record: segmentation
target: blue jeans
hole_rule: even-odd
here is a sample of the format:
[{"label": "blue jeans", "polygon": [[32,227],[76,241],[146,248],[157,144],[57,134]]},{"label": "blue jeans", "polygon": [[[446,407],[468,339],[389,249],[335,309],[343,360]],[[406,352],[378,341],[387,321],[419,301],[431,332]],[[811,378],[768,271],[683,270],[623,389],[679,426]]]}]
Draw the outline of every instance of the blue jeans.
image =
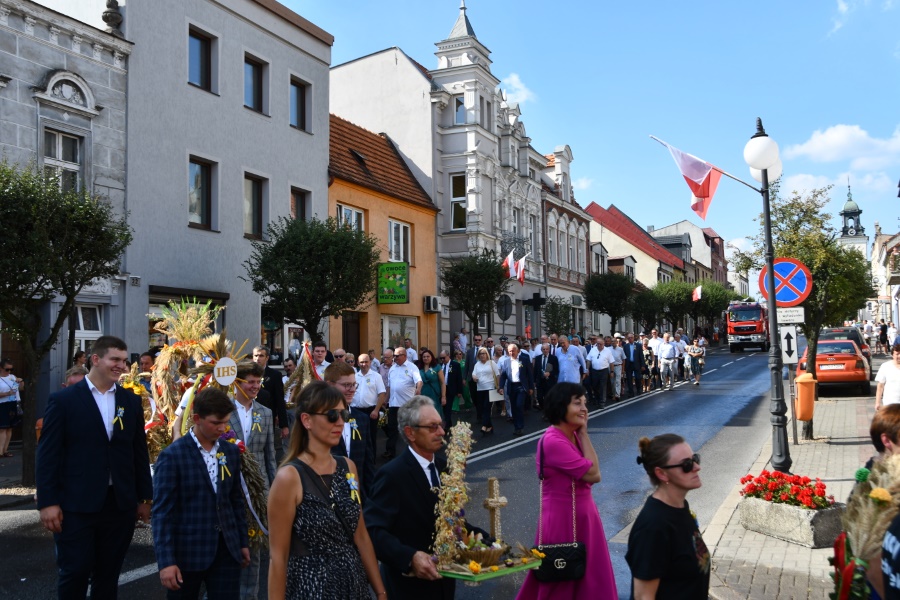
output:
[{"label": "blue jeans", "polygon": [[526,388],[520,383],[509,382],[507,389],[507,397],[511,408],[514,427],[515,431],[521,431],[524,427],[524,405],[527,394]]}]

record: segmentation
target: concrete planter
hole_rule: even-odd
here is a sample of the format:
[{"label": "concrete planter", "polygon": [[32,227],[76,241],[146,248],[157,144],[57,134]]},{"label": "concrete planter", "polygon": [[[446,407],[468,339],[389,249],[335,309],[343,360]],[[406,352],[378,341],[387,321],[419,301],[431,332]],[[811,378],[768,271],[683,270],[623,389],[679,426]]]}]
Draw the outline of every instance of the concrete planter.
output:
[{"label": "concrete planter", "polygon": [[841,518],[845,508],[845,504],[837,503],[827,509],[813,510],[782,504],[777,504],[760,499],[744,497],[739,504],[740,523],[746,529],[810,548],[823,548],[832,546],[842,528]]}]

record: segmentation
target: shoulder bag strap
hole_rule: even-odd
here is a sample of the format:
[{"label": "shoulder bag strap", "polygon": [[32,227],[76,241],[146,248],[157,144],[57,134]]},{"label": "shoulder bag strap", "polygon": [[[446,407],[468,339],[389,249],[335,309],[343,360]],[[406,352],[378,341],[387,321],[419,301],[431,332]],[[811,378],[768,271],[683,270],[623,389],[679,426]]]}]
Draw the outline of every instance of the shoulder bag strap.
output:
[{"label": "shoulder bag strap", "polygon": [[[539,511],[539,526],[538,547],[542,546],[543,502],[544,463],[543,438],[539,442],[540,468],[539,478],[540,484]],[[577,542],[577,527],[575,489],[575,479],[572,477],[572,504],[573,526],[573,543]]]}]

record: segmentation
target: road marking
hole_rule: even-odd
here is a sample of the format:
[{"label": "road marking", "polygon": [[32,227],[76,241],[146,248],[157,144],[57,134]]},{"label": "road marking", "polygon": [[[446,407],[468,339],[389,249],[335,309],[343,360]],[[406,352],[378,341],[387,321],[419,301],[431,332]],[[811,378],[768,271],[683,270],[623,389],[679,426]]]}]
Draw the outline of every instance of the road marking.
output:
[{"label": "road marking", "polygon": [[737,361],[742,360],[748,357],[741,357],[736,359]]},{"label": "road marking", "polygon": [[715,370],[719,370],[716,368],[708,370],[702,372],[702,375],[709,375],[707,374],[717,371]]},{"label": "road marking", "polygon": [[733,364],[734,361],[729,361],[731,362],[725,363],[723,364],[722,367],[727,366],[731,364]]},{"label": "road marking", "polygon": [[136,580],[140,579],[159,572],[158,565],[154,563],[155,564],[149,564],[143,567],[132,570],[120,575],[118,583],[121,586]]}]

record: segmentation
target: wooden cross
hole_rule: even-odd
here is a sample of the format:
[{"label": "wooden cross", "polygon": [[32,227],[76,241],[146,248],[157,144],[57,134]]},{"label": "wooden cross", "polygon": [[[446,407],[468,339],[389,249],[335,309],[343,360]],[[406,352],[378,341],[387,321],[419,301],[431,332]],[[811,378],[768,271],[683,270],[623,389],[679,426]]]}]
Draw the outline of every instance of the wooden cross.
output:
[{"label": "wooden cross", "polygon": [[500,496],[499,487],[499,481],[495,476],[488,478],[488,498],[484,500],[483,506],[489,511],[490,517],[490,532],[492,537],[497,540],[502,539],[501,534],[501,528],[500,509],[507,506],[508,502],[506,497]]}]

